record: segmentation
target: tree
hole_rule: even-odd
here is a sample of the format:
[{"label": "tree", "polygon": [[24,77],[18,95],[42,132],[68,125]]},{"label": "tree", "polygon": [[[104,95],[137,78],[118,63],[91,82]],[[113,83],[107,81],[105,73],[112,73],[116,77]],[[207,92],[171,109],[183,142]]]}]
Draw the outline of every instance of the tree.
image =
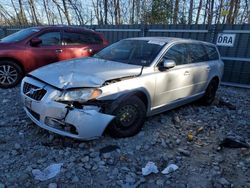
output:
[{"label": "tree", "polygon": [[234,8],[235,0],[231,0],[230,3],[229,13],[228,13],[226,22],[229,24],[231,23],[233,11]]},{"label": "tree", "polygon": [[190,0],[189,12],[188,23],[189,24],[193,23],[192,22],[193,12],[193,0]]},{"label": "tree", "polygon": [[[12,1],[14,0],[11,0],[11,3],[14,9],[16,18],[21,26],[21,23],[22,25],[21,20],[18,16],[18,11],[16,7],[14,2]],[[4,9],[4,7],[1,8]],[[3,12],[4,12],[4,11],[3,10]]]},{"label": "tree", "polygon": [[120,4],[120,0],[114,0],[114,8],[115,22],[116,25],[121,24],[121,15]]},{"label": "tree", "polygon": [[170,22],[171,18],[171,12],[172,7],[170,1],[168,0],[153,0],[152,3],[151,8],[149,9],[145,9],[146,13],[145,15],[147,19],[147,22],[151,24],[166,24]]},{"label": "tree", "polygon": [[246,10],[247,14],[247,21],[249,25],[250,23],[250,0],[245,0],[246,6],[247,7],[246,9],[247,11]]},{"label": "tree", "polygon": [[235,23],[235,21],[236,21],[240,6],[240,0],[235,0],[234,9],[231,19],[231,24]]},{"label": "tree", "polygon": [[52,0],[53,2],[56,6],[60,17],[61,23],[63,23],[63,18],[61,13],[62,11],[65,17],[66,17],[66,22],[67,20],[68,25],[71,25],[70,17],[69,16],[68,9],[67,5],[66,0],[61,0],[62,5],[56,0]]},{"label": "tree", "polygon": [[21,25],[34,24],[38,25],[43,24],[64,24],[73,25],[98,24],[138,24],[142,23],[155,24],[198,24],[202,23],[207,24],[213,24],[226,23],[233,24],[250,23],[250,0],[182,0],[184,1],[176,0],[92,0],[92,2],[80,0],[8,0],[10,1],[0,0],[0,25]]},{"label": "tree", "polygon": [[23,1],[22,0],[18,0],[19,6],[19,10],[18,17],[20,17],[20,23],[23,25],[27,25],[28,22],[24,11],[23,5]]},{"label": "tree", "polygon": [[132,0],[132,7],[130,19],[130,24],[134,24],[135,22],[135,0]]},{"label": "tree", "polygon": [[222,9],[224,4],[224,0],[220,0],[219,4],[217,8],[217,10],[215,22],[217,24],[219,24],[221,19],[223,9]]},{"label": "tree", "polygon": [[209,2],[211,0],[207,0],[205,6],[205,12],[203,20],[203,24],[206,24],[207,14],[208,16]]},{"label": "tree", "polygon": [[182,10],[181,11],[179,17],[180,15],[180,19],[178,20],[180,20],[180,24],[186,24],[187,23],[186,16],[186,2],[188,1],[184,0],[183,1]]},{"label": "tree", "polygon": [[80,3],[76,0],[72,1],[73,0],[68,0],[69,3],[77,18],[78,23],[81,25],[85,24],[84,23],[84,19],[82,14],[81,9],[82,8]]},{"label": "tree", "polygon": [[92,2],[95,14],[97,21],[98,24],[103,25],[103,10],[102,12],[103,8],[103,5],[101,1],[102,0],[95,0],[97,1],[92,0]]},{"label": "tree", "polygon": [[198,9],[197,12],[195,24],[198,24],[199,20],[202,7],[202,4],[203,0],[200,0],[199,3]]},{"label": "tree", "polygon": [[213,16],[214,12],[213,13],[214,9],[213,11],[214,7],[214,0],[210,0],[208,6],[209,4],[208,13],[208,24],[211,25],[212,23]]},{"label": "tree", "polygon": [[32,19],[33,23],[38,24],[39,24],[39,21],[37,16],[36,9],[34,2],[34,0],[28,0],[28,1],[32,15]]},{"label": "tree", "polygon": [[173,24],[177,24],[177,18],[179,10],[179,0],[175,0],[174,13],[173,20]]},{"label": "tree", "polygon": [[70,25],[71,25],[70,19],[68,11],[68,6],[67,8],[66,0],[62,0],[64,11],[63,11],[67,20],[69,26]]}]

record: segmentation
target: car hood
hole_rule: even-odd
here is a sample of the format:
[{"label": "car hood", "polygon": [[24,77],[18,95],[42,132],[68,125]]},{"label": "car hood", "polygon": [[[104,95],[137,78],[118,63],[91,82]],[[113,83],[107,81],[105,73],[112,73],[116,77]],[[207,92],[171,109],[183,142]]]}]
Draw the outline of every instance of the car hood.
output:
[{"label": "car hood", "polygon": [[83,87],[100,87],[105,81],[115,79],[131,76],[136,76],[140,74],[142,69],[142,66],[127,64],[111,61],[104,60],[95,58],[78,58],[80,59],[75,59],[63,61],[45,66],[38,69],[28,74],[32,76],[53,86],[61,89],[65,89]]}]

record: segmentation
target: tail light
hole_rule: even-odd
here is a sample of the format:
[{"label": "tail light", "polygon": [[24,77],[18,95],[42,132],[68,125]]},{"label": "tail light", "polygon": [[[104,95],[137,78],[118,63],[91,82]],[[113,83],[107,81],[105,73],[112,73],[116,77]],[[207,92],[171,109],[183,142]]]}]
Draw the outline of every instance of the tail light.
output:
[{"label": "tail light", "polygon": [[83,49],[83,54],[81,55],[86,56],[92,56],[94,54],[94,50],[91,48],[87,47]]}]

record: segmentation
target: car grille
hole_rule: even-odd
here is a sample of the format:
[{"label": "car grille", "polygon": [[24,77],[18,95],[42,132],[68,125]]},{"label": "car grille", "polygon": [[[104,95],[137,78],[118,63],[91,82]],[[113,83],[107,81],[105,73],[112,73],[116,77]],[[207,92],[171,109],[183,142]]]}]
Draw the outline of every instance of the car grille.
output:
[{"label": "car grille", "polygon": [[23,93],[29,97],[35,100],[39,101],[43,98],[46,93],[46,90],[42,88],[40,88],[29,83],[25,82],[23,86]]}]

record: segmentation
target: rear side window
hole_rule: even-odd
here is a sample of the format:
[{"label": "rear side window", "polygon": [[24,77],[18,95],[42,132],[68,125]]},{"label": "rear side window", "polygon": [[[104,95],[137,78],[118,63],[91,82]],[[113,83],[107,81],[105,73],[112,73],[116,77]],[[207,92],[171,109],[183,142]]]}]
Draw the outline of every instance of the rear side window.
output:
[{"label": "rear side window", "polygon": [[37,37],[42,40],[42,44],[40,45],[45,46],[50,46],[57,45],[61,45],[61,39],[60,41],[61,35],[60,37],[60,32],[50,32],[43,34],[41,36]]},{"label": "rear side window", "polygon": [[164,58],[170,60],[174,60],[177,66],[178,65],[187,64],[187,50],[185,44],[177,44],[175,45],[168,50],[164,56]]},{"label": "rear side window", "polygon": [[63,44],[66,45],[75,45],[92,44],[101,44],[102,42],[102,40],[97,34],[85,32],[86,33],[78,33],[68,32],[64,32],[63,35]]},{"label": "rear side window", "polygon": [[200,62],[209,61],[208,55],[203,45],[201,44],[187,44],[188,52],[188,59],[189,63],[196,63]]},{"label": "rear side window", "polygon": [[219,58],[219,56],[215,46],[205,45],[205,48],[207,52],[209,60],[211,61],[212,60],[218,60]]}]

